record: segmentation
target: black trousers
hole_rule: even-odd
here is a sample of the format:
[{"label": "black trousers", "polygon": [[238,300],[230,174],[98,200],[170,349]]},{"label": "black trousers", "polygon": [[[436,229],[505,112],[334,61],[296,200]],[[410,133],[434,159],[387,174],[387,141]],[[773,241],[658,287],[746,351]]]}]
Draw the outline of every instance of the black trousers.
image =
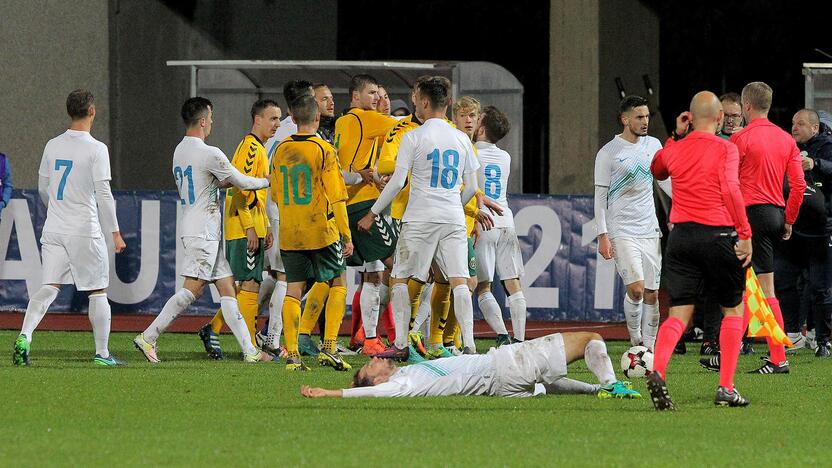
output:
[{"label": "black trousers", "polygon": [[818,343],[829,341],[832,327],[832,236],[814,237],[793,234],[789,240],[781,243],[775,261],[775,290],[783,313],[786,332],[791,333],[799,332],[805,316],[801,317],[801,300],[806,297],[816,329]]}]

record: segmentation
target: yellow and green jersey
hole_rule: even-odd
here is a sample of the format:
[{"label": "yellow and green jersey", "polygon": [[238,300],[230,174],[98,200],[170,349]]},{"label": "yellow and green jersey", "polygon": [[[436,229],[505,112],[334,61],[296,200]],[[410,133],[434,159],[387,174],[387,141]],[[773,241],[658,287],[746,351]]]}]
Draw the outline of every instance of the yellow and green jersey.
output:
[{"label": "yellow and green jersey", "polygon": [[[225,210],[225,240],[234,240],[246,237],[246,230],[253,227],[258,237],[262,238],[266,236],[269,224],[265,211],[265,206],[268,189],[252,190],[242,190],[235,188],[231,188],[226,191]],[[254,134],[247,134],[238,146],[232,159],[232,165],[245,175],[260,178],[268,178],[269,170],[269,164],[264,145]]]},{"label": "yellow and green jersey", "polygon": [[331,145],[316,135],[306,134],[295,134],[283,140],[278,146],[272,158],[271,195],[278,207],[280,216],[279,241],[281,250],[317,250],[328,246],[338,241],[342,235],[346,238],[350,237],[349,230],[339,233],[339,227],[336,223],[333,205],[340,203],[346,217],[343,202],[348,198],[335,149]]},{"label": "yellow and green jersey", "polygon": [[[384,136],[398,123],[397,119],[382,114],[373,110],[365,110],[358,108],[353,108],[336,120],[334,143],[342,169],[352,173],[375,167],[375,153],[373,149],[376,138]],[[347,205],[373,200],[379,198],[379,190],[371,183],[363,183],[347,186],[348,199]]]}]

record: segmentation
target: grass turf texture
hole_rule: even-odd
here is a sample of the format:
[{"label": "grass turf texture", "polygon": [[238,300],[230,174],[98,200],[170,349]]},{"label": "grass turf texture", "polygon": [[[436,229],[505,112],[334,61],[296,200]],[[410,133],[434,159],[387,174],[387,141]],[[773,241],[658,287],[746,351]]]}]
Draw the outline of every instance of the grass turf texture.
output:
[{"label": "grass turf texture", "polygon": [[[510,465],[629,466],[648,462],[655,466],[776,465],[829,463],[828,441],[832,360],[819,360],[806,350],[790,357],[792,374],[767,376],[737,374],[737,386],[751,402],[750,408],[715,408],[712,400],[719,376],[699,367],[697,352],[672,357],[668,384],[679,410],[676,414],[654,412],[643,379],[633,383],[645,398],[631,401],[603,400],[588,396],[546,396],[529,399],[474,397],[387,399],[304,399],[298,395],[302,383],[330,388],[349,385],[352,374],[319,367],[314,359],[304,358],[313,370],[308,373],[290,373],[280,364],[246,364],[233,358],[220,362],[208,360],[196,335],[168,334],[159,339],[161,364],[149,365],[131,345],[132,334],[114,333],[110,341],[113,354],[130,362],[127,368],[105,368],[93,366],[92,333],[60,332],[35,332],[29,369],[11,366],[11,350],[16,332],[1,331],[0,342],[8,345],[0,367],[0,394],[4,397],[0,429],[0,464],[29,462],[38,465],[271,465],[275,462],[326,466],[413,465],[503,466]],[[764,345],[756,345],[758,355],[740,358],[739,373],[757,367]],[[595,383],[582,361],[569,367],[571,377]],[[627,346],[624,342],[611,342],[608,349],[615,367]],[[230,335],[221,337],[228,357],[240,352]],[[356,369],[367,359],[351,355],[346,358]],[[479,342],[481,352],[492,344],[490,340]]]}]

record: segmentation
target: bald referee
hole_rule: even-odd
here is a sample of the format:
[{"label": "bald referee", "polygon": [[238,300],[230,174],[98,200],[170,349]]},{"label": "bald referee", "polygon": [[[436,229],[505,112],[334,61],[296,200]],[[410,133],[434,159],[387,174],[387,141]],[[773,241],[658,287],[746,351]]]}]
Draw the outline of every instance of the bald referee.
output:
[{"label": "bald referee", "polygon": [[705,286],[721,307],[724,318],[721,325],[719,341],[722,355],[719,384],[714,403],[721,406],[746,406],[750,403],[734,388],[733,380],[744,330],[742,301],[745,279],[745,268],[751,261],[751,232],[739,183],[739,155],[735,145],[715,135],[721,124],[724,114],[717,96],[706,90],[695,95],[690,105],[690,112],[684,116],[692,121],[695,130],[678,142],[669,141],[667,146],[657,153],[651,165],[651,172],[658,181],[672,177],[674,198],[669,221],[675,225],[669,236],[664,262],[664,273],[670,299],[669,318],[660,326],[655,347],[654,370],[646,381],[656,410],[674,410],[675,406],[670,396],[665,382],[667,366],[675,346],[693,315],[695,300]]}]

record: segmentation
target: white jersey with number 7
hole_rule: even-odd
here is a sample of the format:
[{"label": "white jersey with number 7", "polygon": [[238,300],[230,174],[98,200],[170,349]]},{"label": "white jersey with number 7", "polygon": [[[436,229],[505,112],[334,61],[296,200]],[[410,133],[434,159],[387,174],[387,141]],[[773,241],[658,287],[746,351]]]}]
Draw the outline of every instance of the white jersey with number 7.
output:
[{"label": "white jersey with number 7", "polygon": [[410,196],[403,218],[403,222],[423,222],[455,224],[465,227],[465,217],[460,196],[460,191],[464,175],[470,173],[475,174],[479,166],[471,141],[466,134],[456,129],[444,119],[430,118],[421,126],[404,135],[397,155],[396,166],[410,172]]}]

